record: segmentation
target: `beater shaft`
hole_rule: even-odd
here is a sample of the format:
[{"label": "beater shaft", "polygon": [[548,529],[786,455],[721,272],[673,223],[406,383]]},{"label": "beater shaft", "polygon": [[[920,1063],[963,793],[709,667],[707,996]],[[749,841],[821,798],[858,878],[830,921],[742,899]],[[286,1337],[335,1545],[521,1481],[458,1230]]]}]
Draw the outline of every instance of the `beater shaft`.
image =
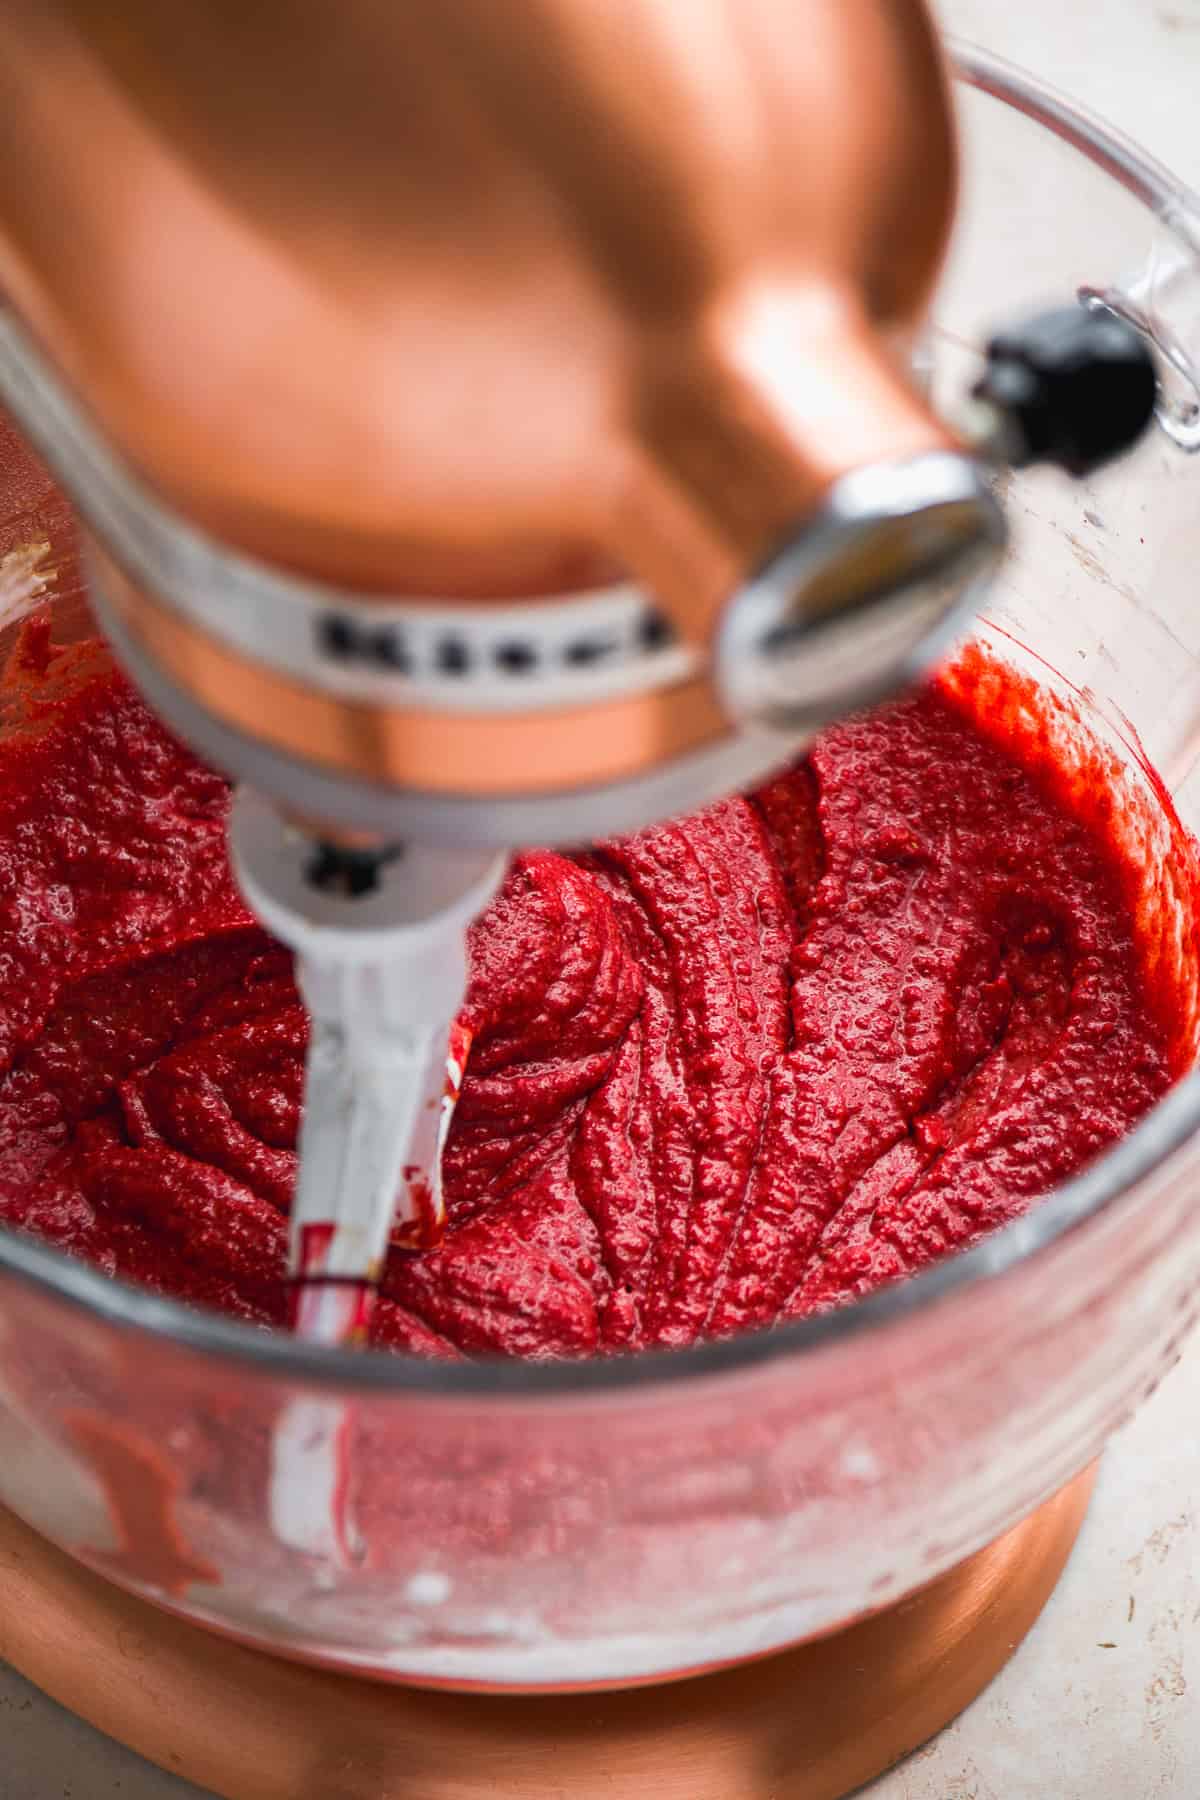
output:
[{"label": "beater shaft", "polygon": [[289,1263],[295,1286],[294,1323],[297,1334],[322,1343],[362,1343],[389,1245],[394,1240],[416,1249],[437,1243],[444,1221],[440,1161],[470,1044],[469,1030],[455,1022],[467,986],[466,930],[498,885],[505,858],[413,848],[338,854],[287,823],[259,796],[243,788],[235,799],[230,820],[231,863],[248,904],[268,929],[296,952],[297,981],[311,1018],[297,1182],[291,1217]]}]

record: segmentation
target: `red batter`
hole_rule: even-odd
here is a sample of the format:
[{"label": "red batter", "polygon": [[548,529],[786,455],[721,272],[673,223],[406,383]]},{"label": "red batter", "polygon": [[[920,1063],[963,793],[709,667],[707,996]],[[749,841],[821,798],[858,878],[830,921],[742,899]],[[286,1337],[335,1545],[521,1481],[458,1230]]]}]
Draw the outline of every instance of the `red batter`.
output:
[{"label": "red batter", "polygon": [[[1179,1071],[1171,1018],[1147,981],[1122,862],[1104,829],[1105,805],[1057,796],[975,729],[946,693],[934,691],[826,732],[805,764],[764,790],[583,857],[525,854],[475,933],[470,1006],[478,1031],[447,1162],[449,1237],[437,1253],[391,1255],[376,1340],[422,1353],[569,1356],[690,1340],[828,1308],[919,1268],[1001,1224],[1128,1130]],[[226,787],[169,739],[119,677],[89,679],[36,741],[0,752],[0,1216],[112,1272],[267,1325],[284,1320],[282,1273],[306,1027],[285,954],[253,924],[232,889],[222,842]],[[42,639],[33,630],[23,652],[35,669]]]}]

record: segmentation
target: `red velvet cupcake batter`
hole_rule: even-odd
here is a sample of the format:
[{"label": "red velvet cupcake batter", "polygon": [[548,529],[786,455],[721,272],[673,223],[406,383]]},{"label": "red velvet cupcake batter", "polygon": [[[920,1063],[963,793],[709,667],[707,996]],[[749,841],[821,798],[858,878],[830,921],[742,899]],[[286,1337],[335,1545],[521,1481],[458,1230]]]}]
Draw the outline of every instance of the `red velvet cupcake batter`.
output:
[{"label": "red velvet cupcake batter", "polygon": [[[1068,805],[982,736],[945,692],[931,691],[825,732],[806,762],[762,791],[581,857],[527,853],[474,933],[470,1010],[478,1031],[447,1160],[448,1238],[437,1253],[391,1255],[375,1339],[420,1353],[572,1356],[693,1340],[833,1307],[977,1240],[1111,1144],[1142,1115],[1175,1075],[1162,1006],[1147,990],[1118,858],[1094,807]],[[0,1217],[114,1273],[264,1325],[284,1320],[283,1261],[306,1030],[287,955],[253,924],[231,886],[222,839],[227,789],[168,737],[118,676],[88,680],[34,742],[0,747]]]}]

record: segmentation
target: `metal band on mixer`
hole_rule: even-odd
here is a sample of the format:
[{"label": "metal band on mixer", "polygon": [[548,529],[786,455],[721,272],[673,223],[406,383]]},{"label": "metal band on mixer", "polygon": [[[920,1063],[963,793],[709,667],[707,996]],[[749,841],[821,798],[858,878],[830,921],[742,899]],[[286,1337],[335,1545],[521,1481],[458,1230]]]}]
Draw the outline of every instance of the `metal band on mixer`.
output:
[{"label": "metal band on mixer", "polygon": [[281,807],[299,816],[337,820],[344,826],[446,846],[501,848],[518,843],[571,844],[628,831],[715,799],[735,787],[751,785],[784,762],[795,749],[794,736],[765,730],[734,734],[685,747],[677,758],[595,784],[570,783],[541,749],[539,764],[546,778],[540,791],[455,792],[425,785],[413,774],[398,785],[383,772],[319,760],[317,744],[277,743],[223,715],[198,701],[131,630],[118,612],[101,599],[97,606],[100,623],[117,656],[155,710],[204,758],[272,796]]}]

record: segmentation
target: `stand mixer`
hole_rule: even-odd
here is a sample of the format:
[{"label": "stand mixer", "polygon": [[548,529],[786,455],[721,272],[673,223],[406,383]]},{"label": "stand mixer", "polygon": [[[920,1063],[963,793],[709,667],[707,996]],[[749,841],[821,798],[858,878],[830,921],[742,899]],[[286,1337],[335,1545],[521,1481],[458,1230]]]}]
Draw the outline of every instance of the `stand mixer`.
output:
[{"label": "stand mixer", "polygon": [[998,343],[976,400],[973,447],[935,415],[914,381],[911,362],[952,219],[956,162],[945,75],[931,26],[917,0],[723,6],[548,4],[508,11],[469,1],[390,12],[365,3],[341,7],[331,44],[327,10],[169,7],[11,6],[0,28],[10,76],[0,268],[12,305],[0,321],[0,391],[86,519],[96,612],[113,646],[162,718],[247,788],[232,809],[231,860],[252,909],[294,951],[313,1026],[292,1240],[297,1330],[324,1342],[357,1341],[393,1224],[412,1245],[436,1242],[442,1215],[439,1157],[470,1037],[445,1046],[466,985],[464,930],[495,890],[511,845],[587,841],[682,811],[761,777],[801,750],[819,725],[901,686],[929,663],[999,557],[1005,528],[979,456],[1055,458],[1082,472],[1134,440],[1154,408],[1154,369],[1138,335],[1109,315],[1072,313]]},{"label": "stand mixer", "polygon": [[[939,654],[997,566],[1006,535],[990,472],[1043,457],[1082,475],[1136,439],[1155,405],[1155,371],[1141,337],[1104,305],[1072,305],[994,340],[984,377],[951,426],[921,392],[922,326],[952,220],[956,163],[946,80],[931,24],[917,4],[553,5],[503,9],[464,3],[412,8],[279,9],[10,5],[0,22],[9,88],[2,131],[0,393],[86,520],[94,607],[114,651],[168,724],[243,785],[231,815],[231,858],[254,911],[295,951],[314,1026],[293,1242],[298,1333],[327,1344],[356,1341],[395,1211],[410,1243],[438,1231],[437,1150],[470,1043],[447,1035],[462,996],[465,927],[494,890],[508,847],[621,832],[749,783],[798,753],[820,723],[902,686]],[[305,1398],[276,1428],[276,1533],[314,1556],[353,1555],[334,1510],[341,1403]]]}]

